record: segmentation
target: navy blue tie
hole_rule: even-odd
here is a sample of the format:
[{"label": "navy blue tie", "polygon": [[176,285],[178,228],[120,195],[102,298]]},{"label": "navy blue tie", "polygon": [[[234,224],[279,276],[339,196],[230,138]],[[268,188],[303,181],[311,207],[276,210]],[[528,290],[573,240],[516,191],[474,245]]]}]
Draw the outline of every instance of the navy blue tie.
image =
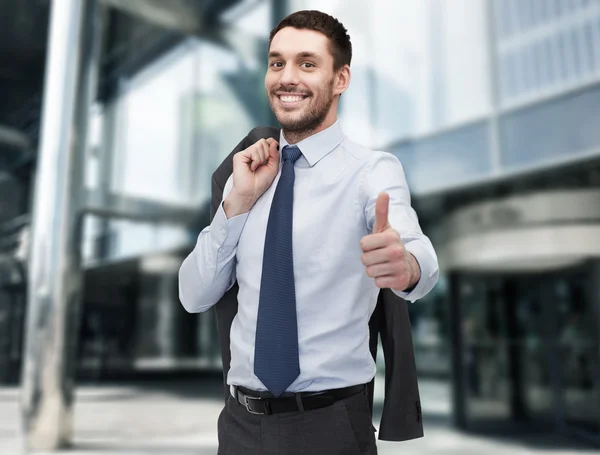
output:
[{"label": "navy blue tie", "polygon": [[296,146],[285,146],[282,151],[283,159],[283,169],[274,195],[267,226],[264,249],[255,348],[254,372],[268,390],[276,397],[281,395],[300,374],[298,347],[298,335],[293,260],[292,232],[293,222],[293,190],[295,177],[294,164],[301,155],[301,151]]}]

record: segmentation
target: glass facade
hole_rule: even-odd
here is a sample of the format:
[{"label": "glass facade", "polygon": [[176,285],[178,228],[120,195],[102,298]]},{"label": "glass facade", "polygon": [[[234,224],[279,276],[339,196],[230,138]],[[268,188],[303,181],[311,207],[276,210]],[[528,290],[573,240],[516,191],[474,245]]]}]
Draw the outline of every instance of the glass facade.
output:
[{"label": "glass facade", "polygon": [[[600,146],[595,120],[598,114],[598,89],[600,82],[600,3],[590,2],[496,0],[478,3],[478,8],[468,8],[460,1],[451,8],[432,0],[402,11],[402,15],[423,26],[420,35],[400,27],[382,32],[373,32],[377,47],[386,41],[417,43],[408,52],[419,62],[428,61],[421,69],[429,77],[424,77],[405,61],[396,63],[396,80],[402,81],[401,73],[414,84],[420,79],[420,85],[407,85],[407,98],[403,103],[381,102],[375,112],[382,118],[398,118],[396,139],[383,146],[401,159],[412,182],[411,189],[417,194],[443,190],[457,184],[510,173],[516,170],[571,160],[597,153]],[[384,84],[377,84],[372,93],[377,93]],[[396,109],[396,115],[391,115],[385,109]],[[380,66],[375,57],[375,68]]]},{"label": "glass facade", "polygon": [[494,0],[497,34],[498,65],[502,80],[501,86],[502,102],[508,103],[540,94],[560,91],[590,80],[597,79],[600,72],[600,3],[593,1],[573,1],[553,0],[537,2],[533,0]]},{"label": "glass facade", "polygon": [[[112,153],[109,190],[117,194],[201,211],[209,204],[211,175],[214,170],[239,141],[256,125],[270,123],[270,111],[264,92],[264,61],[267,29],[260,24],[268,21],[270,5],[265,1],[243,17],[228,19],[237,29],[219,43],[209,39],[190,38],[131,77],[120,81],[115,105],[114,140],[99,145],[97,154]],[[107,259],[112,260],[180,247],[189,241],[189,233],[180,227],[123,220],[111,220],[105,224],[104,233],[98,228],[99,224],[89,223],[87,244],[92,246],[98,237],[110,237]],[[100,160],[92,158],[88,167],[87,184],[89,188],[97,187]],[[88,250],[88,260],[94,260],[91,246]]]},{"label": "glass facade", "polygon": [[187,164],[178,158],[185,148],[181,142],[182,110],[181,101],[194,90],[194,55],[192,45],[184,44],[127,81],[123,81],[121,119],[123,123],[116,147],[116,159],[113,166],[117,180],[114,190],[123,194],[174,203],[191,203],[192,199],[183,185],[187,180],[183,174],[190,167],[183,167]]},{"label": "glass facade", "polygon": [[414,191],[421,192],[463,182],[467,180],[484,177],[492,173],[492,168],[489,138],[489,124],[486,120],[446,131],[421,139],[403,142],[391,147],[388,151],[395,154],[405,167],[410,188]]},{"label": "glass facade", "polygon": [[600,101],[600,84],[592,87],[528,106],[521,109],[503,114],[500,120],[500,142],[502,146],[502,165],[507,169],[512,169],[560,160],[600,151],[600,130],[597,126]]}]

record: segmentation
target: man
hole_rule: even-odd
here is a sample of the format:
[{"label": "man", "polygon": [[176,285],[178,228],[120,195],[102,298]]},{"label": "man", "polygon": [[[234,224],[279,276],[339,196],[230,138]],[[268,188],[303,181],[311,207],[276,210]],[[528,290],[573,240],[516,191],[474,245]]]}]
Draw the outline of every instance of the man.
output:
[{"label": "man", "polygon": [[423,234],[411,204],[402,165],[390,153],[370,151],[345,137],[337,120],[338,100],[350,83],[351,44],[345,28],[334,18],[318,11],[302,11],[289,15],[271,32],[265,86],[271,107],[282,128],[279,139],[261,139],[233,156],[233,173],[224,187],[223,199],[210,226],[201,231],[194,251],[183,261],[179,276],[181,302],[188,312],[202,312],[213,306],[237,280],[239,307],[230,332],[231,365],[226,379],[232,393],[218,419],[219,454],[377,454],[365,385],[375,377],[375,363],[369,349],[369,319],[374,310],[380,288],[391,288],[397,295],[413,302],[429,293],[438,279],[437,257],[428,238]]}]

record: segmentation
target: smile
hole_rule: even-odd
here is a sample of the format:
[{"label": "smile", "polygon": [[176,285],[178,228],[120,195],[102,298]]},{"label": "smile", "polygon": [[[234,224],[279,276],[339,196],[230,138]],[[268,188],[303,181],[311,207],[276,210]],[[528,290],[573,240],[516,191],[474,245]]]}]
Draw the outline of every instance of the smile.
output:
[{"label": "smile", "polygon": [[278,98],[279,98],[281,102],[288,104],[298,103],[298,102],[302,101],[307,98],[307,96],[297,95],[279,95]]}]

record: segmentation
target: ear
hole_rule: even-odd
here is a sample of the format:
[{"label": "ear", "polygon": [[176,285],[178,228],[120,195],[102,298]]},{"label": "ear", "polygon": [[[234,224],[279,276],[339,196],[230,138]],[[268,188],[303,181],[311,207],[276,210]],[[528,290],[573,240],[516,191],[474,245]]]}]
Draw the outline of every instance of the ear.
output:
[{"label": "ear", "polygon": [[345,64],[341,68],[337,70],[335,78],[334,89],[334,95],[341,95],[348,87],[350,83],[351,77],[351,73],[349,65]]}]

